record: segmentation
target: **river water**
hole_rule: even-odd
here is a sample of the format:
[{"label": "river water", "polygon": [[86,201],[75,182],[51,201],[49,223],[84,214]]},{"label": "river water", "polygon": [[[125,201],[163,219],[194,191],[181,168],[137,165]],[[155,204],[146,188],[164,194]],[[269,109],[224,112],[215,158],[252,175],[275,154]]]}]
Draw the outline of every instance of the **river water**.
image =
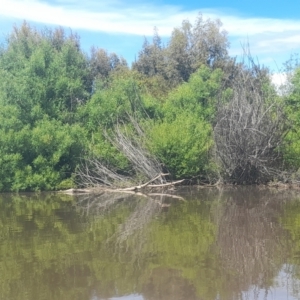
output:
[{"label": "river water", "polygon": [[71,196],[47,193],[38,194],[0,195],[0,300],[25,300],[98,300],[102,299],[125,300],[187,300],[191,299],[214,300],[268,299],[289,300],[300,299],[300,191],[276,190],[254,187],[210,189],[186,188],[166,192],[167,196],[153,194],[149,195],[112,194]]}]

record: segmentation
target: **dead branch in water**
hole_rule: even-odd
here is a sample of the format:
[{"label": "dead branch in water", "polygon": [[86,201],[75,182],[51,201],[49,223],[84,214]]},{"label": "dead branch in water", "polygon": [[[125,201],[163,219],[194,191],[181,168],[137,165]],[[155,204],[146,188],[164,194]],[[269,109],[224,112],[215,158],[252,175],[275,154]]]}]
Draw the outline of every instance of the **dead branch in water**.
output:
[{"label": "dead branch in water", "polygon": [[169,182],[161,184],[149,184],[151,183],[158,179],[160,177],[168,175],[169,174],[160,174],[146,183],[141,185],[129,187],[127,188],[119,189],[117,190],[124,191],[135,191],[140,190],[147,187],[152,188],[162,188],[171,186],[184,182],[184,180],[180,180],[172,182]]},{"label": "dead branch in water", "polygon": [[[125,188],[118,188],[102,187],[86,189],[69,189],[61,192],[72,195],[75,194],[100,194],[104,192],[114,192],[127,193],[139,195],[144,195],[147,197],[145,194],[139,192],[142,190],[145,190],[146,188],[150,188],[151,190],[156,189],[161,189],[167,187],[174,186],[183,182],[184,182],[184,180],[180,180],[171,182],[169,182],[162,184],[150,184],[161,177],[163,177],[168,175],[170,174],[158,174],[158,175],[154,177],[154,178],[143,184],[129,187]],[[148,193],[146,194],[153,195],[165,195],[167,194],[161,193]]]},{"label": "dead branch in water", "polygon": [[[147,182],[141,185],[130,187],[121,189],[119,190],[126,191],[132,191],[139,190],[146,187],[150,185],[150,183],[151,183],[162,177],[164,177],[170,174],[168,174],[168,173],[166,174],[159,174]],[[156,185],[152,185],[153,187],[158,186]]]}]

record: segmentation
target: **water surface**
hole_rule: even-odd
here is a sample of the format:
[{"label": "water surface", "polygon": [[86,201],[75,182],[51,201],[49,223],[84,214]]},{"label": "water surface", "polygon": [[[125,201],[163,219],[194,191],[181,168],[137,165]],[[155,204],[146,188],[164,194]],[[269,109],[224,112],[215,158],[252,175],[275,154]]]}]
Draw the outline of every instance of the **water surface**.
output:
[{"label": "water surface", "polygon": [[300,299],[300,192],[272,190],[249,188],[208,189],[184,188],[167,192],[177,196],[113,194],[73,196],[53,194],[0,195],[0,299],[60,300],[77,299],[98,300],[102,299],[143,300],[187,300],[191,299],[218,300],[270,299],[289,300]]}]

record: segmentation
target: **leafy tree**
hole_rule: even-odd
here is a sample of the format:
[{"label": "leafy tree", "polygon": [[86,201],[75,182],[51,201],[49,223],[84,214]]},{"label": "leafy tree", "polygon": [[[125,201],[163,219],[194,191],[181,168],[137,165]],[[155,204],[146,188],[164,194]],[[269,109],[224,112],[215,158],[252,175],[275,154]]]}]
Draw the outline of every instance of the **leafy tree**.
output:
[{"label": "leafy tree", "polygon": [[290,91],[288,95],[285,96],[286,102],[285,110],[286,112],[290,130],[288,132],[285,138],[284,151],[284,157],[287,164],[292,169],[297,171],[300,167],[300,114],[300,69],[298,66],[294,71],[288,83]]},{"label": "leafy tree", "polygon": [[110,53],[110,54],[105,50],[100,48],[92,47],[91,50],[89,61],[89,69],[90,67],[89,73],[93,82],[98,78],[100,78],[104,80],[108,78],[111,72],[120,68],[124,68],[127,69],[127,63],[125,59],[121,57],[119,57],[114,53]]},{"label": "leafy tree", "polygon": [[228,59],[227,49],[229,44],[227,38],[226,32],[221,30],[222,23],[218,20],[213,21],[209,19],[206,21],[200,13],[194,25],[187,21],[183,21],[182,26],[173,30],[170,40],[167,46],[162,47],[160,39],[156,30],[154,35],[152,44],[145,40],[143,47],[138,56],[138,60],[133,63],[133,68],[150,77],[160,75],[167,81],[169,86],[173,87],[189,79],[190,75],[196,71],[202,65],[206,65],[212,68],[216,68],[217,64]]},{"label": "leafy tree", "polygon": [[0,113],[1,119],[0,130],[1,134],[0,153],[0,190],[4,191],[15,190],[49,190],[73,186],[71,178],[84,150],[85,133],[81,126],[75,123],[75,117],[78,106],[83,104],[89,95],[90,84],[88,80],[88,64],[86,56],[81,52],[78,37],[71,33],[68,37],[62,29],[38,31],[24,22],[21,27],[14,27],[13,31],[8,37],[5,45],[0,50]]},{"label": "leafy tree", "polygon": [[183,81],[188,81],[189,78],[193,71],[190,53],[191,51],[191,30],[192,26],[189,21],[184,21],[181,28],[175,28],[172,33],[168,46],[166,50],[166,54],[168,63],[166,67],[167,78],[175,84],[175,85]]},{"label": "leafy tree", "polygon": [[218,96],[220,93],[220,85],[222,81],[222,73],[219,69],[212,71],[210,68],[203,66],[191,76],[188,82],[181,85],[176,89],[170,93],[162,108],[162,116],[160,120],[155,121],[153,126],[149,131],[150,138],[149,146],[151,150],[164,164],[167,169],[177,178],[189,178],[197,176],[206,177],[209,171],[212,167],[211,162],[211,152],[213,144],[212,133],[212,124],[216,110]]},{"label": "leafy tree", "polygon": [[194,25],[193,29],[191,41],[191,58],[193,69],[195,70],[203,63],[211,67],[212,67],[218,62],[228,58],[227,49],[229,45],[226,32],[221,30],[222,24],[220,20],[213,21],[209,19],[205,21],[203,17],[200,13]]},{"label": "leafy tree", "polygon": [[139,53],[138,60],[133,63],[133,68],[142,73],[148,76],[154,76],[158,74],[162,74],[164,70],[164,49],[161,43],[161,38],[159,37],[157,29],[155,29],[153,39],[151,45],[146,38],[142,47],[142,49]]},{"label": "leafy tree", "polygon": [[82,121],[86,123],[86,127],[91,131],[98,130],[100,127],[105,128],[110,128],[119,123],[126,122],[128,119],[128,115],[145,116],[144,106],[139,81],[135,78],[135,74],[129,71],[125,72],[122,71],[111,76],[105,85],[102,80],[95,81],[95,90],[90,100],[83,106],[79,112],[79,115]]},{"label": "leafy tree", "polygon": [[210,124],[200,119],[196,119],[195,115],[186,113],[182,113],[175,118],[174,121],[169,122],[167,121],[155,124],[151,130],[151,134],[150,138],[151,142],[150,147],[151,151],[162,161],[169,172],[176,178],[190,178],[194,176],[203,175],[208,167],[210,158],[210,152],[212,145],[212,140],[211,136],[212,132]]},{"label": "leafy tree", "polygon": [[38,121],[32,129],[27,125],[18,131],[10,130],[6,132],[2,129],[0,150],[1,158],[0,163],[1,175],[1,182],[0,189],[6,191],[13,190],[17,191],[36,190],[48,190],[72,187],[73,183],[71,179],[72,175],[80,161],[80,157],[82,156],[85,143],[85,131],[78,125],[65,125],[58,121],[45,118],[42,120]]},{"label": "leafy tree", "polygon": [[0,75],[1,79],[0,88],[0,103],[7,105],[15,105],[22,113],[22,122],[33,125],[36,120],[41,119],[45,113],[52,118],[56,118],[66,122],[72,122],[72,116],[76,110],[76,107],[88,97],[88,92],[91,88],[88,81],[87,74],[87,60],[84,54],[80,51],[79,44],[77,37],[73,35],[66,37],[62,30],[39,32],[32,28],[25,22],[20,28],[15,27],[13,32],[8,37],[6,45],[1,49],[0,64]]},{"label": "leafy tree", "polygon": [[183,112],[194,113],[196,118],[203,118],[212,123],[214,119],[217,105],[220,97],[222,96],[221,85],[222,85],[223,73],[220,69],[212,70],[206,66],[202,66],[193,74],[191,76],[188,82],[181,85],[176,89],[169,93],[168,97],[165,102],[163,109],[164,115],[167,120],[171,120]]}]

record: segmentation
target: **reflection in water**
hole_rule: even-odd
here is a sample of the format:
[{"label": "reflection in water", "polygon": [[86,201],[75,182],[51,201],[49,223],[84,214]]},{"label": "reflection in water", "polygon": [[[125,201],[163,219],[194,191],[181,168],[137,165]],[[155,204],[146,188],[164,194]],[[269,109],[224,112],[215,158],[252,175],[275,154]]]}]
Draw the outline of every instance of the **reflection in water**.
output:
[{"label": "reflection in water", "polygon": [[281,269],[274,279],[272,286],[268,289],[264,289],[257,286],[253,286],[243,293],[243,299],[247,299],[252,300],[252,299],[265,300],[271,300],[282,299],[295,300],[300,298],[293,295],[292,287],[291,282],[292,284],[292,279],[291,274],[289,268],[291,267],[288,265],[283,265]]},{"label": "reflection in water", "polygon": [[151,195],[111,194],[72,196],[50,194],[28,195],[0,195],[0,299],[62,300],[73,299],[100,300],[104,299],[133,300],[166,300],[203,299],[207,300],[282,299],[300,299],[300,198],[289,191],[272,191],[249,187],[224,190],[210,189],[181,189],[176,192],[182,197]]},{"label": "reflection in water", "polygon": [[236,191],[222,194],[225,201],[218,208],[218,225],[217,244],[219,248],[221,261],[226,271],[230,273],[230,279],[226,283],[230,289],[236,293],[234,297],[238,299],[239,293],[248,289],[252,286],[262,288],[268,291],[272,285],[272,280],[278,273],[288,253],[288,244],[287,233],[278,221],[278,219],[283,211],[284,200],[278,195],[273,195],[267,190],[260,191],[256,188],[252,189],[247,188],[247,190],[240,189]]}]

